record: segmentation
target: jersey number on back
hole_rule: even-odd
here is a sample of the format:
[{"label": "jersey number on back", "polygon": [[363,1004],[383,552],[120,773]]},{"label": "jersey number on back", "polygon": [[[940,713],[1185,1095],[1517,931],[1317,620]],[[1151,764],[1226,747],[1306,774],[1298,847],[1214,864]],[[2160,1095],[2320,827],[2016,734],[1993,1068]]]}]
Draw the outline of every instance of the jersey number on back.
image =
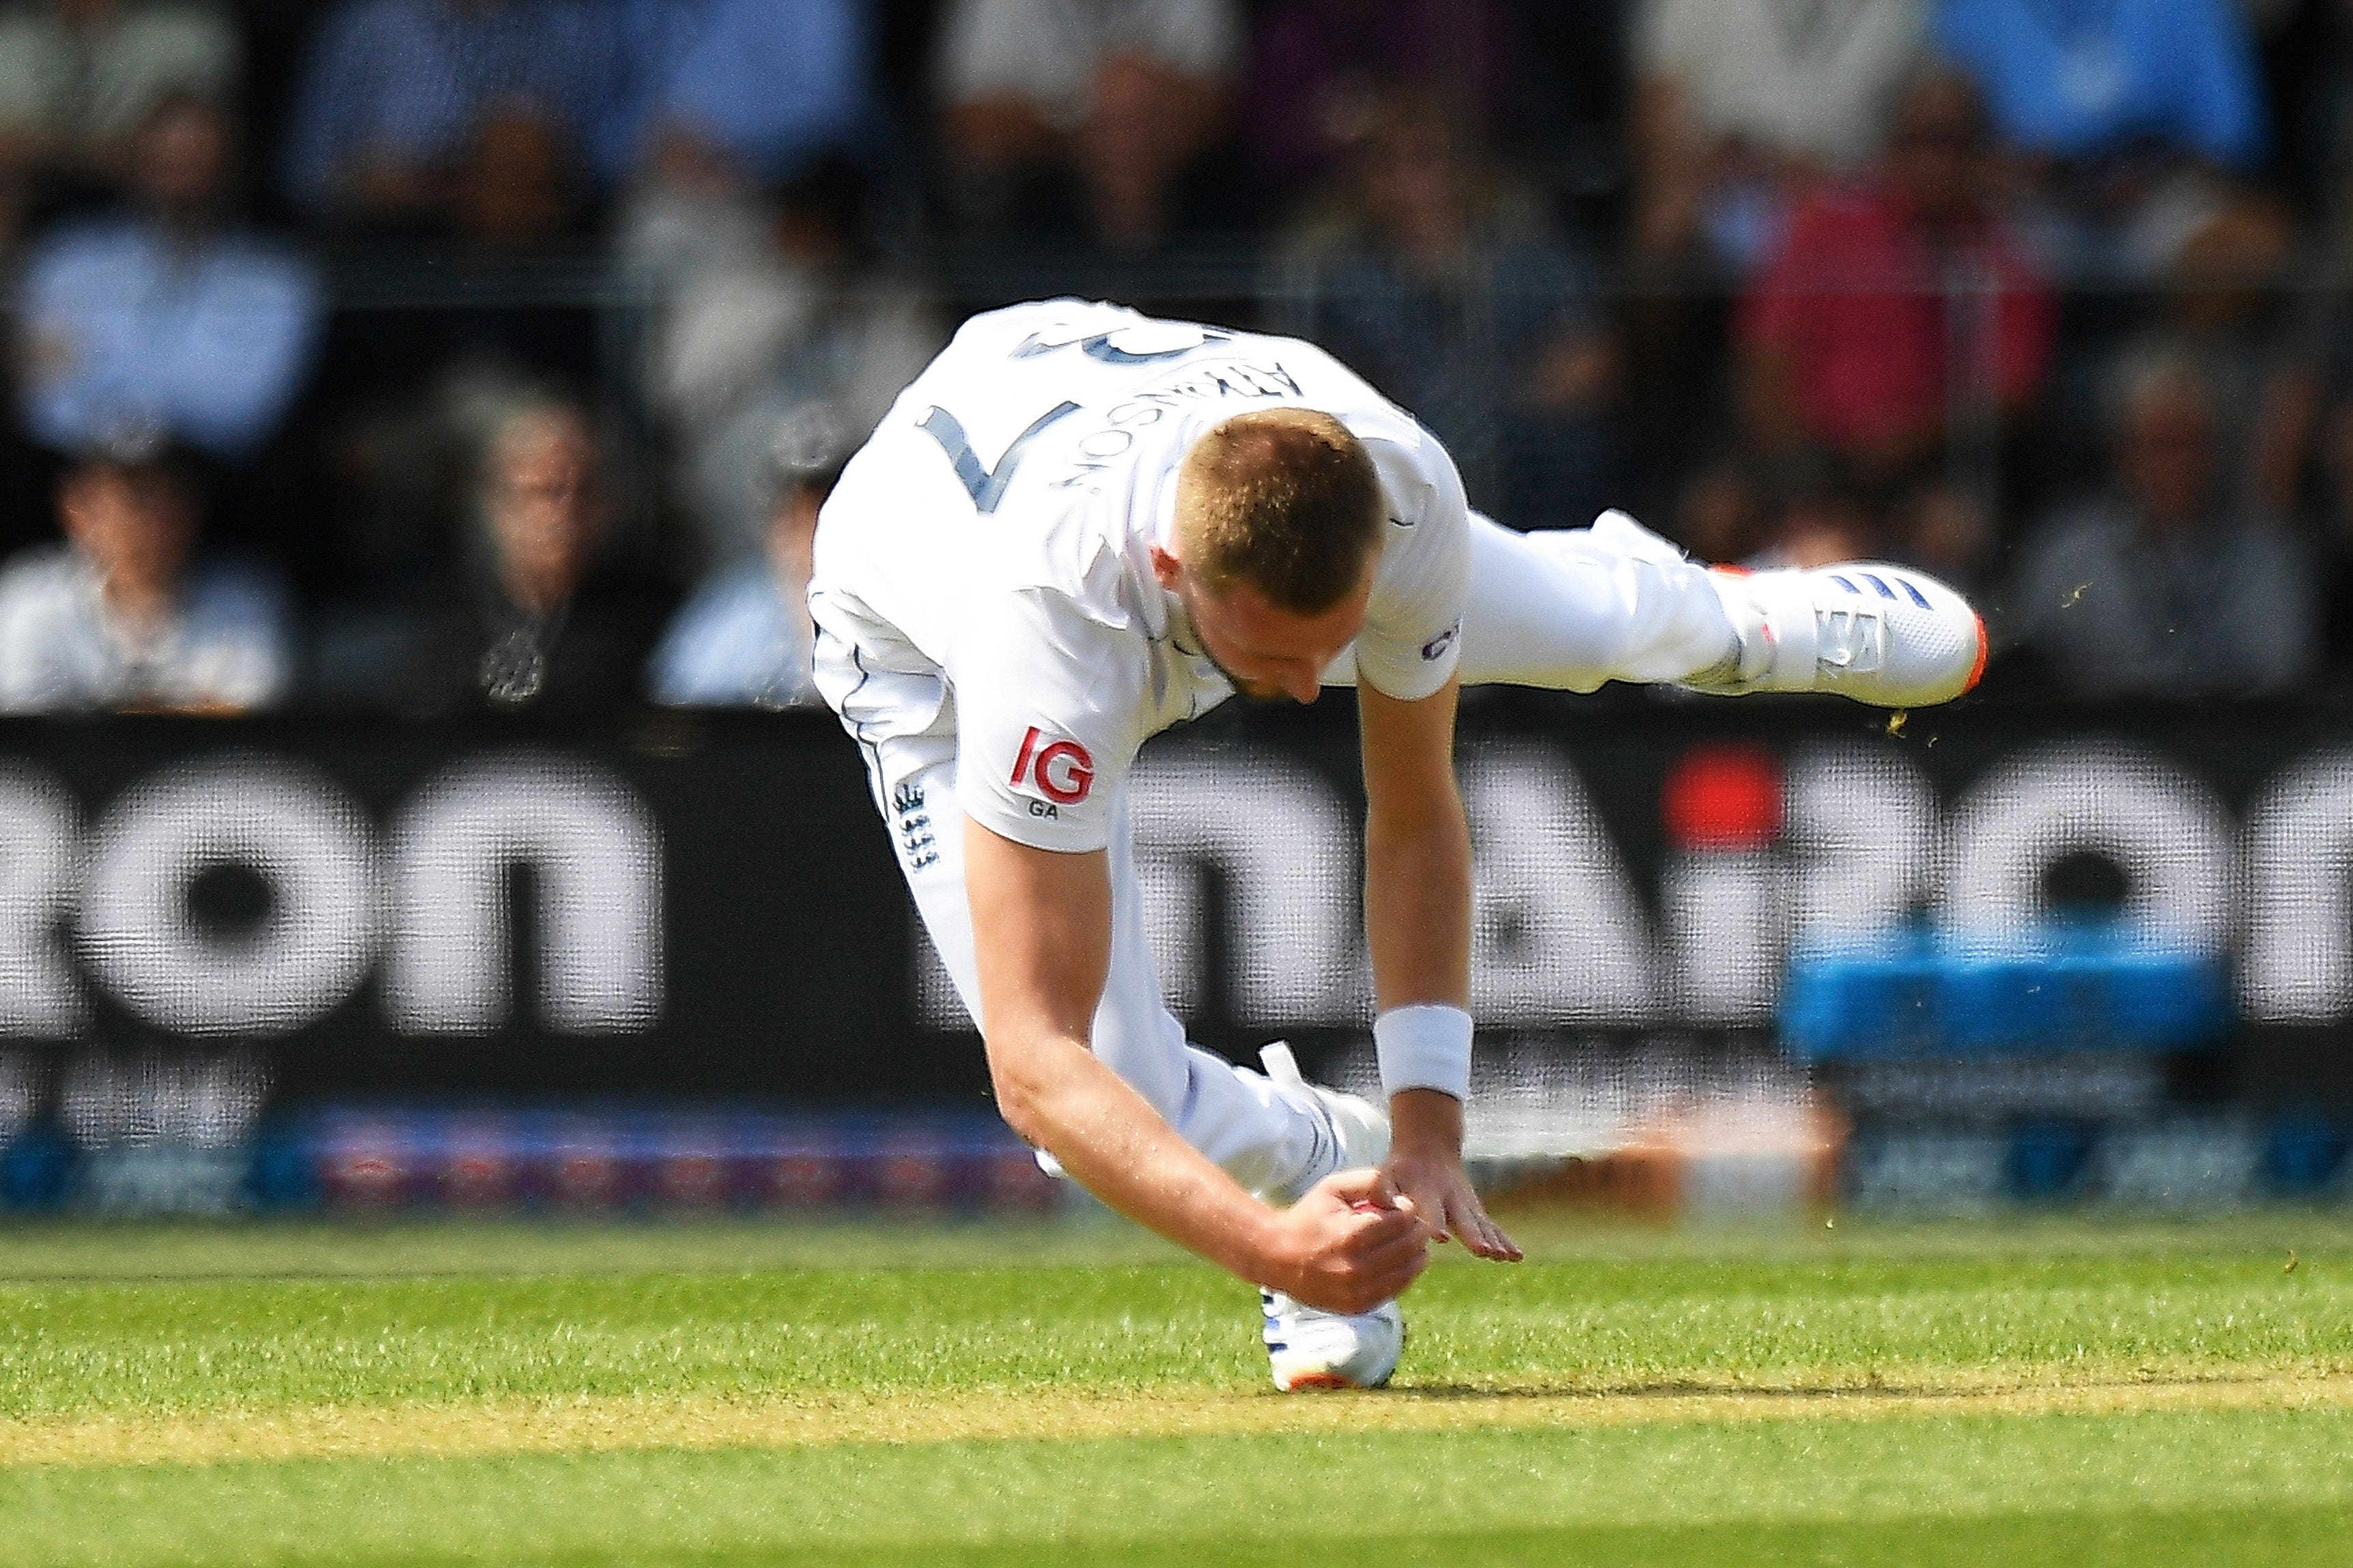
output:
[{"label": "jersey number on back", "polygon": [[933,406],[919,426],[940,444],[979,513],[991,515],[997,509],[1028,445],[1044,430],[1081,407],[1076,402],[1065,401],[1033,422],[1006,447],[993,471],[982,467],[959,420],[942,407]]}]

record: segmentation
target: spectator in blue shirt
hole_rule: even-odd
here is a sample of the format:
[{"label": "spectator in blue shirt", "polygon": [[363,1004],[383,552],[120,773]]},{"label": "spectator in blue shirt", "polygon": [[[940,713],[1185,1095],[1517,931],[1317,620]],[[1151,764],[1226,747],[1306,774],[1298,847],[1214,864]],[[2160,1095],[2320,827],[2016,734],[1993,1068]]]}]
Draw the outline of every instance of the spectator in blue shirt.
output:
[{"label": "spectator in blue shirt", "polygon": [[134,214],[71,226],[37,245],[28,258],[19,300],[24,343],[23,414],[34,437],[58,448],[102,443],[127,430],[161,428],[223,460],[248,458],[270,437],[308,374],[324,310],[320,281],[299,257],[222,224],[232,159],[232,135],[225,112],[202,98],[174,95],[152,110],[135,135],[130,179],[138,205]]},{"label": "spectator in blue shirt", "polygon": [[2027,224],[2049,266],[2147,279],[2164,275],[2201,232],[2248,205],[2233,180],[2254,168],[2266,150],[2265,113],[2247,23],[2236,0],[1946,0],[1933,28],[1933,47],[1978,83],[2000,141],[2031,161],[2041,178]]},{"label": "spectator in blue shirt", "polygon": [[2266,139],[2253,47],[2236,0],[1947,0],[1935,27],[1941,50],[1978,79],[2003,139],[2023,152],[2074,160],[2096,157],[2140,138],[2154,140],[2221,166],[2246,169],[2262,157]]},{"label": "spectator in blue shirt", "polygon": [[649,665],[648,684],[652,700],[667,705],[778,708],[811,705],[818,700],[811,672],[813,633],[805,601],[818,511],[847,458],[838,422],[820,405],[812,405],[778,422],[771,445],[774,497],[760,553],[709,577],[674,618]]},{"label": "spectator in blue shirt", "polygon": [[[300,83],[290,121],[283,178],[293,201],[316,217],[365,226],[442,225],[459,222],[469,187],[501,171],[474,168],[458,179],[460,166],[507,148],[519,149],[527,161],[543,161],[546,144],[562,145],[575,163],[596,140],[616,102],[622,51],[612,7],[588,0],[346,0],[323,26]],[[516,133],[517,124],[535,129],[538,142]],[[501,136],[485,139],[485,128],[505,128]]]},{"label": "spectator in blue shirt", "polygon": [[772,188],[790,179],[827,151],[854,151],[873,135],[868,51],[861,7],[847,0],[625,0],[621,16],[625,77],[619,101],[598,131],[592,151],[600,174],[617,179],[644,164],[667,138],[686,138],[723,158],[745,184]]},{"label": "spectator in blue shirt", "polygon": [[0,712],[174,711],[221,714],[272,706],[286,690],[292,660],[291,612],[281,581],[267,566],[200,553],[203,489],[190,465],[151,435],[80,456],[59,484],[57,506],[65,541],[22,552],[0,569]]}]

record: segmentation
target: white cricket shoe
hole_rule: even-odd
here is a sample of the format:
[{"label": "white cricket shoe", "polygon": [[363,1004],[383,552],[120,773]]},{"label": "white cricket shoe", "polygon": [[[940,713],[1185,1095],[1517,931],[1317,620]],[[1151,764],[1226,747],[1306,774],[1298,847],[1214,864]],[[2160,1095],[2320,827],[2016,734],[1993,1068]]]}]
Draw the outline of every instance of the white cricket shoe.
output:
[{"label": "white cricket shoe", "polygon": [[1736,659],[1685,683],[1697,689],[1720,694],[1824,691],[1884,708],[1925,707],[1947,701],[1973,689],[1984,670],[1989,647],[1984,623],[1962,595],[1926,574],[1894,564],[1857,562],[1813,569],[1783,569],[1745,574],[1716,568],[1715,581],[1740,642]]},{"label": "white cricket shoe", "polygon": [[1363,1314],[1335,1314],[1305,1306],[1283,1293],[1261,1288],[1263,1335],[1275,1386],[1283,1392],[1324,1388],[1380,1388],[1389,1381],[1398,1363],[1405,1340],[1405,1325],[1399,1306],[1394,1300]]},{"label": "white cricket shoe", "polygon": [[[1262,1288],[1261,1293],[1264,1341],[1275,1385],[1283,1392],[1313,1388],[1378,1388],[1388,1384],[1400,1358],[1406,1334],[1402,1311],[1394,1300],[1361,1314],[1333,1313],[1301,1303],[1285,1293]],[[1309,1098],[1324,1116],[1335,1150],[1335,1162],[1323,1174],[1376,1166],[1387,1156],[1389,1139],[1388,1121],[1379,1109],[1361,1098],[1305,1082],[1287,1045],[1277,1041],[1260,1051],[1269,1079]]]}]

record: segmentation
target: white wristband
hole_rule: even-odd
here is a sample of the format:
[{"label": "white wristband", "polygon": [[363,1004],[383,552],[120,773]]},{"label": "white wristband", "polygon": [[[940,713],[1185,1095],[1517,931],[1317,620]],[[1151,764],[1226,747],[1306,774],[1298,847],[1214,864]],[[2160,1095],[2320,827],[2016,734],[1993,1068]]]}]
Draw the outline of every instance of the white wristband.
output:
[{"label": "white wristband", "polygon": [[1473,1030],[1472,1016],[1461,1008],[1441,1004],[1420,1004],[1391,1009],[1376,1017],[1374,1034],[1379,1071],[1385,1093],[1391,1095],[1411,1089],[1430,1089],[1466,1100]]}]

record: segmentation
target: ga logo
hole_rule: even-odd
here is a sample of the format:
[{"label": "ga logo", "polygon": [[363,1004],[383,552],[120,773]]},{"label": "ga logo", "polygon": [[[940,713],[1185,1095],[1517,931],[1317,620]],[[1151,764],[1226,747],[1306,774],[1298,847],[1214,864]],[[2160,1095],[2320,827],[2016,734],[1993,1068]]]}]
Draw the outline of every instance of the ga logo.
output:
[{"label": "ga logo", "polygon": [[1024,736],[1009,781],[1016,788],[1032,781],[1037,790],[1057,806],[1075,805],[1086,799],[1094,779],[1094,765],[1089,752],[1078,742],[1065,738],[1049,741],[1041,746],[1042,731],[1038,726],[1030,726]]}]

